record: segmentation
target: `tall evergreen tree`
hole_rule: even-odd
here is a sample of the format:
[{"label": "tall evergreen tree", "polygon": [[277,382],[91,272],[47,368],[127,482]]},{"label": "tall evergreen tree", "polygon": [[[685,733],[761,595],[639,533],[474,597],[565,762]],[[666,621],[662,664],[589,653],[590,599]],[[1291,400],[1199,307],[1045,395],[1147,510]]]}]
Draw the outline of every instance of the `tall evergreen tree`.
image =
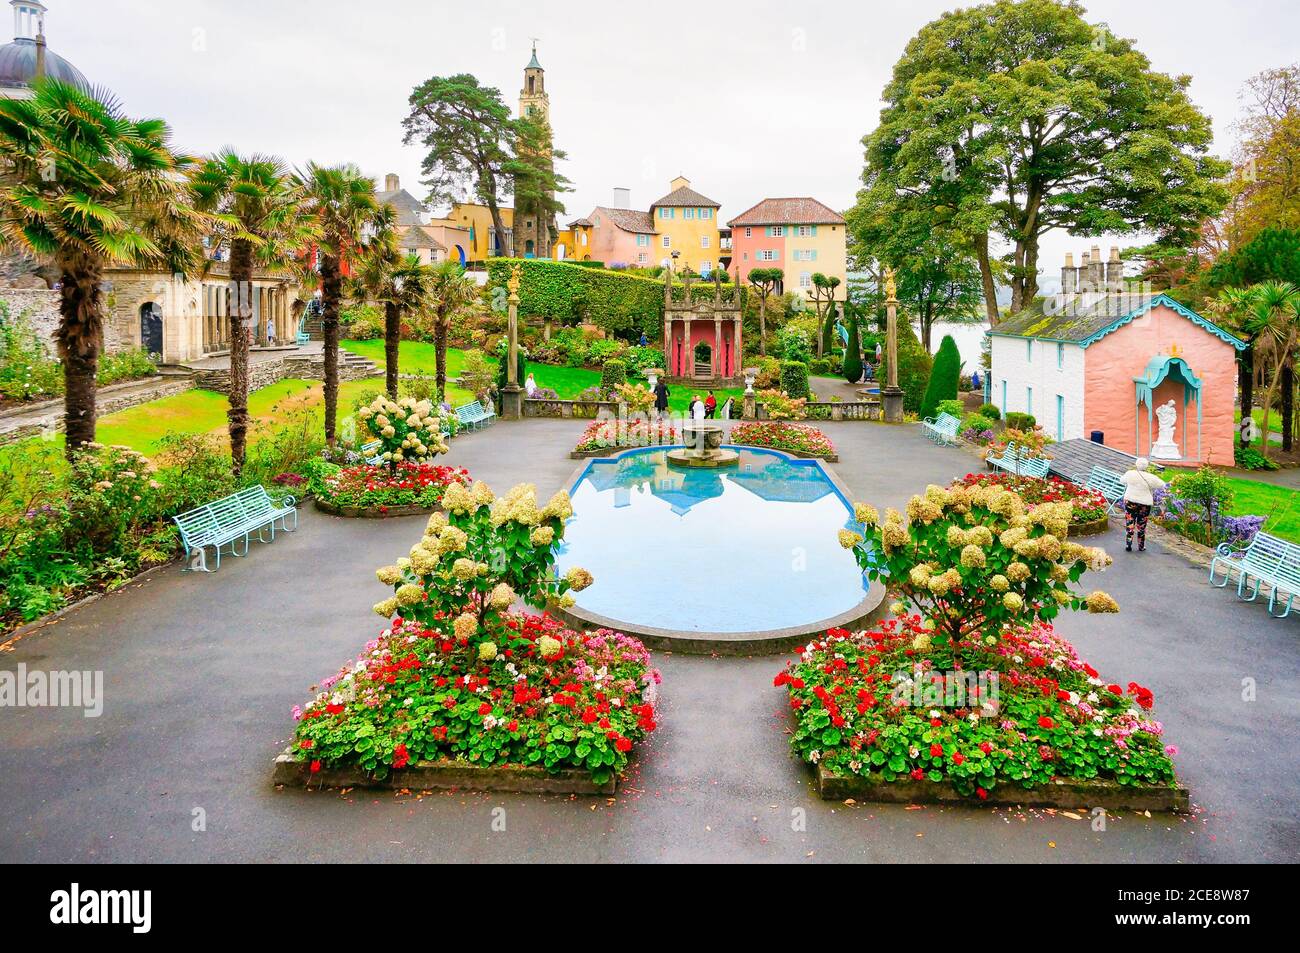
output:
[{"label": "tall evergreen tree", "polygon": [[935,356],[929,379],[920,407],[920,416],[931,417],[935,415],[939,402],[957,398],[960,379],[961,359],[955,340],[949,335],[945,335]]}]

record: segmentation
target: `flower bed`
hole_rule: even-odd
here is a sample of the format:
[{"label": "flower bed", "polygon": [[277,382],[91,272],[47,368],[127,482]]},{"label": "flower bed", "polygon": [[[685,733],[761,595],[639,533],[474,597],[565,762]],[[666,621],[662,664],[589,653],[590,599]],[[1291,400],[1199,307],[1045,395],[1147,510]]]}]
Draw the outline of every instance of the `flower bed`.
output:
[{"label": "flower bed", "polygon": [[1178,751],[1162,742],[1162,725],[1151,716],[1154,695],[1141,685],[1108,683],[1047,622],[1008,629],[992,648],[975,639],[952,646],[930,645],[933,632],[916,614],[886,621],[869,633],[830,630],[776,676],[774,685],[786,688],[796,726],[790,742],[797,755],[827,775],[881,785],[927,782],[971,799],[989,800],[1001,785],[1027,791],[1065,781],[1107,782],[1128,787],[1160,789],[1179,804],[1172,756]]},{"label": "flower bed", "polygon": [[671,445],[678,441],[678,431],[667,419],[652,420],[642,419],[609,419],[593,420],[585,429],[572,453],[576,456],[594,455],[611,448],[620,448]]},{"label": "flower bed", "polygon": [[431,515],[423,536],[406,556],[375,573],[394,593],[373,608],[391,624],[354,662],[323,682],[311,705],[293,713],[298,722],[290,754],[312,775],[361,776],[381,781],[391,772],[418,765],[422,780],[430,767],[505,769],[480,775],[481,787],[519,789],[519,768],[539,769],[558,777],[584,771],[584,785],[564,788],[580,794],[615,783],[636,743],[656,728],[654,701],[659,678],[641,641],[607,629],[579,634],[550,615],[517,612],[516,603],[564,609],[573,606],[573,595],[594,583],[591,574],[577,566],[558,577],[554,558],[573,505],[564,491],[539,507],[534,486],[521,483],[500,499],[484,483],[451,482],[441,500],[445,511]]},{"label": "flower bed", "polygon": [[316,505],[324,511],[346,516],[391,516],[427,513],[438,507],[447,487],[454,482],[469,480],[468,472],[462,467],[432,465],[427,463],[404,462],[391,466],[387,464],[339,467],[325,463],[315,469],[309,485],[316,498]]},{"label": "flower bed", "polygon": [[1029,506],[1045,503],[1069,502],[1072,506],[1071,535],[1080,535],[1076,528],[1089,523],[1088,530],[1096,529],[1105,530],[1109,503],[1101,493],[1087,489],[1054,476],[1043,478],[1015,475],[1003,472],[968,474],[951,485],[968,487],[999,486],[1016,493]]},{"label": "flower bed", "polygon": [[730,442],[735,445],[744,445],[784,451],[798,455],[833,460],[837,455],[832,441],[819,429],[806,425],[781,421],[761,421],[737,424],[731,431]]}]

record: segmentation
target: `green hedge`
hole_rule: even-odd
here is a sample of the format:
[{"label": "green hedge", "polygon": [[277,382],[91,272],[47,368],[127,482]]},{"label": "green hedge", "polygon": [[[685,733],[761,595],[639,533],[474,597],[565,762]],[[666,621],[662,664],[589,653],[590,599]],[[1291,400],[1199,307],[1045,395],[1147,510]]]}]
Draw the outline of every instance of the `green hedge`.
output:
[{"label": "green hedge", "polygon": [[662,334],[664,287],[660,281],[594,267],[589,263],[574,263],[535,259],[492,258],[487,261],[489,300],[493,289],[506,286],[513,264],[521,265],[520,315],[547,317],[564,323],[584,318],[612,333],[637,334],[643,331],[652,336]]},{"label": "green hedge", "polygon": [[780,365],[780,374],[781,388],[790,398],[805,398],[809,397],[808,365],[800,361],[782,361]]}]

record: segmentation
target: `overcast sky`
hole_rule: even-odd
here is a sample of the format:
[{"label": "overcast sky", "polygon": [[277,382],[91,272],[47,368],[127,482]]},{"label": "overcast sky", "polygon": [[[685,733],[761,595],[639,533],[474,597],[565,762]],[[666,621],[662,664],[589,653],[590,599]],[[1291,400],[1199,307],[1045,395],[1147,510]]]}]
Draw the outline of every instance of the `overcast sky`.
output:
[{"label": "overcast sky", "polygon": [[[556,144],[570,156],[560,169],[574,183],[562,223],[610,202],[613,187],[628,186],[639,209],[668,191],[668,180],[681,173],[722,206],[722,222],[767,196],[811,195],[839,210],[852,205],[862,169],[861,138],[877,124],[881,91],[907,41],[927,22],[955,4],[949,0],[657,4],[386,0],[46,0],[48,43],[96,83],[111,88],[133,116],[159,116],[171,122],[179,146],[200,153],[225,145],[280,155],[292,163],[353,161],[378,179],[391,170],[421,199],[419,148],[402,146],[400,125],[412,87],[430,76],[469,72],[498,89],[514,109],[533,36],[546,74]],[[1229,153],[1241,85],[1253,73],[1300,59],[1300,4],[1289,0],[1092,0],[1087,17],[1137,41],[1159,71],[1192,74],[1191,98],[1214,119],[1217,153]],[[1053,275],[1065,250],[1086,244],[1061,233],[1045,241],[1044,268]]]}]

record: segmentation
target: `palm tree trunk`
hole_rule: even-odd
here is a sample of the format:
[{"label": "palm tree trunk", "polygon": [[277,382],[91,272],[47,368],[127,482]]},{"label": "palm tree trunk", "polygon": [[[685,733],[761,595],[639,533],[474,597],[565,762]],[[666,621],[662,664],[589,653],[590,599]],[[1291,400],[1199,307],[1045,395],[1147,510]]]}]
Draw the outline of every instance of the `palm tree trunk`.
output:
[{"label": "palm tree trunk", "polygon": [[386,387],[388,396],[395,401],[398,395],[400,328],[401,311],[394,302],[385,302],[385,341]]},{"label": "palm tree trunk", "polygon": [[1279,358],[1270,379],[1263,403],[1264,415],[1263,438],[1261,446],[1261,454],[1269,460],[1269,448],[1270,418],[1274,400],[1283,375],[1282,371],[1286,361],[1286,356],[1293,352],[1296,344],[1297,331],[1293,329],[1289,334],[1284,345],[1279,353]]},{"label": "palm tree trunk", "polygon": [[1288,354],[1282,374],[1280,400],[1281,410],[1282,450],[1289,453],[1293,448],[1295,380],[1294,357]]},{"label": "palm tree trunk", "polygon": [[87,256],[75,255],[61,261],[60,324],[56,334],[59,352],[64,366],[66,453],[70,460],[84,444],[94,441],[96,424],[96,378],[102,339],[102,268],[99,261]]},{"label": "palm tree trunk", "polygon": [[446,371],[448,328],[448,321],[439,310],[435,315],[434,331],[435,335],[435,388],[438,401],[446,401]]},{"label": "palm tree trunk", "polygon": [[228,402],[228,414],[232,469],[237,479],[240,475],[246,458],[246,441],[249,419],[248,406],[249,384],[249,332],[252,320],[252,247],[248,241],[237,239],[231,243],[230,268],[231,300],[235,304],[230,314],[230,364]]},{"label": "palm tree trunk", "polygon": [[322,328],[324,343],[324,366],[325,438],[329,447],[334,448],[336,441],[337,408],[339,385],[339,313],[342,290],[341,262],[337,256],[326,254],[321,256],[322,300]]}]

